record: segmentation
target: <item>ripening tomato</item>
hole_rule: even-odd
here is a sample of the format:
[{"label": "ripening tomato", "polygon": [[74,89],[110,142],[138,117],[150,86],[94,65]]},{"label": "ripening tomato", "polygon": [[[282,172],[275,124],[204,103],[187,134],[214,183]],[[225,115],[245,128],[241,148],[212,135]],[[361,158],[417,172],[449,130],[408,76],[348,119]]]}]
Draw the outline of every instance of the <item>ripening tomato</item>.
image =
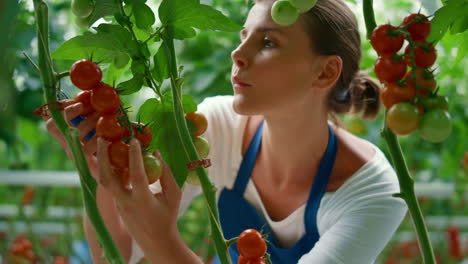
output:
[{"label": "ripening tomato", "polygon": [[118,168],[128,168],[129,164],[129,145],[121,141],[116,141],[114,142],[113,142],[109,145],[108,150],[110,161],[112,165]]},{"label": "ripening tomato", "polygon": [[[415,72],[416,78],[416,82],[420,88],[419,92],[419,96],[425,96],[429,94],[430,92],[434,91],[437,85],[437,83],[434,78],[434,75],[428,69],[424,69],[418,68]],[[413,70],[409,70],[406,74],[404,78],[408,87],[411,87],[416,90],[416,87],[413,80]]]},{"label": "ripening tomato", "polygon": [[449,109],[449,102],[447,97],[442,95],[432,96],[433,95],[429,95],[427,96],[426,96],[421,99],[421,103],[426,111],[428,111],[434,109],[440,109],[448,111]]},{"label": "ripening tomato", "polygon": [[404,103],[399,103],[394,105],[388,110],[387,117],[386,121],[388,126],[395,134],[402,135],[407,135],[412,133],[418,128],[420,120],[420,113],[417,107],[409,103],[402,102]]},{"label": "ripening tomato", "polygon": [[204,114],[200,113],[193,112],[186,114],[186,116],[185,117],[193,123],[197,130],[192,134],[196,137],[201,136],[206,131],[208,124],[208,122]]},{"label": "ripening tomato", "polygon": [[425,140],[434,143],[438,143],[443,141],[451,134],[452,128],[452,119],[449,112],[445,111],[441,109],[434,109],[425,113],[421,121],[419,129],[419,135]]},{"label": "ripening tomato", "polygon": [[96,133],[98,137],[100,137],[104,138],[104,139],[112,142],[120,140],[123,136],[125,132],[125,130],[120,124],[115,114],[113,115],[104,115],[99,118],[96,125]]},{"label": "ripening tomato", "polygon": [[163,166],[162,161],[157,157],[149,153],[145,153],[144,152],[143,157],[144,166],[149,185],[155,182],[160,178],[162,174]]},{"label": "ripening tomato", "polygon": [[[427,42],[422,43],[418,44],[414,47],[414,58],[416,66],[422,68],[430,68],[435,62],[437,57],[437,53],[433,45]],[[405,50],[405,59],[408,66],[412,66],[412,64],[410,58],[410,46],[408,45]]]},{"label": "ripening tomato", "polygon": [[253,229],[245,229],[239,236],[237,242],[237,248],[240,254],[241,255],[247,258],[259,258],[265,255],[267,249],[267,245],[261,234],[257,230]]},{"label": "ripening tomato", "polygon": [[407,68],[406,64],[402,57],[395,54],[385,54],[380,56],[376,61],[374,67],[375,73],[377,77],[381,82],[386,83],[395,83],[399,80],[403,78],[406,72]]},{"label": "ripening tomato", "polygon": [[82,90],[90,90],[102,80],[102,72],[99,66],[91,61],[83,59],[76,62],[72,65],[70,72],[70,77],[73,84],[77,87]]},{"label": "ripening tomato", "polygon": [[397,32],[396,27],[389,24],[385,24],[377,27],[373,30],[370,41],[375,51],[379,54],[390,54],[395,53],[400,50],[403,45],[404,40],[404,36]]},{"label": "ripening tomato", "polygon": [[420,41],[425,39],[429,36],[431,29],[431,25],[428,19],[425,15],[413,13],[414,14],[410,14],[404,18],[402,24],[403,26],[407,26],[407,30],[411,36],[412,40],[416,41]]},{"label": "ripening tomato", "polygon": [[112,170],[114,174],[115,175],[120,179],[122,186],[124,186],[126,187],[130,185],[130,181],[129,168],[124,168],[112,167]]},{"label": "ripening tomato", "polygon": [[91,98],[91,104],[96,111],[105,114],[112,114],[117,112],[120,106],[121,101],[119,96],[116,90],[111,86],[104,83],[100,83],[94,87],[92,91]]},{"label": "ripening tomato", "polygon": [[87,91],[83,91],[79,92],[75,98],[75,102],[79,102],[82,103],[83,107],[83,110],[81,114],[80,115],[85,117],[90,115],[95,112],[95,111],[91,104],[91,93],[93,93],[89,90],[85,90]]}]

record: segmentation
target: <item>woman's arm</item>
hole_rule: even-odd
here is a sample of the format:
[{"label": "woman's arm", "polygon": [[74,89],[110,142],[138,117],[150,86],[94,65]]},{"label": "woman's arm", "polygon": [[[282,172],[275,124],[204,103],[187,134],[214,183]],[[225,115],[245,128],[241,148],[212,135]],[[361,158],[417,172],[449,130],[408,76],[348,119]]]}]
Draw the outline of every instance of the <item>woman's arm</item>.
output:
[{"label": "woman's arm", "polygon": [[[132,239],[128,232],[125,228],[121,221],[116,208],[115,203],[112,197],[102,186],[98,185],[96,196],[98,208],[105,224],[113,239],[126,262],[128,263],[132,253]],[[85,210],[84,210],[83,220],[84,231],[89,245],[93,263],[98,264],[108,264],[103,258],[103,253],[102,248],[98,242],[96,236],[94,229],[90,222]]]}]

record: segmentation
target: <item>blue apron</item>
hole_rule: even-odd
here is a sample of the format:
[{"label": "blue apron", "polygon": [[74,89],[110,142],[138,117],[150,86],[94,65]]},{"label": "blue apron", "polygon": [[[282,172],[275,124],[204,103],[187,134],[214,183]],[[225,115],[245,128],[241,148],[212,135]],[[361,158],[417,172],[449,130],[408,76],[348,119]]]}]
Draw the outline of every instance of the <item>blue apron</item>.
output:
[{"label": "blue apron", "polygon": [[[269,234],[268,239],[268,253],[269,253],[273,264],[288,264],[297,263],[302,256],[310,251],[319,239],[319,235],[316,222],[319,205],[322,197],[325,192],[335,160],[337,149],[337,139],[331,127],[329,125],[329,141],[315,178],[308,198],[304,216],[305,230],[305,235],[292,246],[288,248],[283,248],[278,246],[279,244],[273,235],[263,216],[247,201],[243,198],[245,190],[253,169],[262,140],[263,121],[257,130],[255,135],[250,144],[241,164],[233,189],[223,189],[218,200],[219,215],[221,224],[225,238],[228,239],[239,236],[242,231],[251,228]],[[233,264],[237,264],[239,254],[237,250],[237,244],[235,243],[228,247]],[[218,256],[216,256],[213,263],[220,264]]]}]

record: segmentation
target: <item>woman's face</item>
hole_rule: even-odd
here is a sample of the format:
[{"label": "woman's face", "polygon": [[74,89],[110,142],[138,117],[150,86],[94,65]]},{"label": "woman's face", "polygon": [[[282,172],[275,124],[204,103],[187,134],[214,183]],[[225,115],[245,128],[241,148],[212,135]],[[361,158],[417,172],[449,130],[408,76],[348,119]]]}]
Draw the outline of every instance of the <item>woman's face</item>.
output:
[{"label": "woman's face", "polygon": [[321,64],[322,57],[317,55],[312,52],[309,38],[299,21],[290,26],[282,26],[275,24],[271,17],[271,8],[274,0],[263,0],[256,3],[250,11],[244,26],[245,29],[240,32],[240,44],[232,53],[233,64],[232,69],[232,77],[237,76],[241,81],[251,85],[237,90],[233,83],[235,97],[234,102],[234,108],[237,113],[245,115],[264,115],[286,113],[293,111],[293,106],[300,110],[305,105],[315,104],[322,100],[319,89],[314,89],[314,81],[317,77]]}]

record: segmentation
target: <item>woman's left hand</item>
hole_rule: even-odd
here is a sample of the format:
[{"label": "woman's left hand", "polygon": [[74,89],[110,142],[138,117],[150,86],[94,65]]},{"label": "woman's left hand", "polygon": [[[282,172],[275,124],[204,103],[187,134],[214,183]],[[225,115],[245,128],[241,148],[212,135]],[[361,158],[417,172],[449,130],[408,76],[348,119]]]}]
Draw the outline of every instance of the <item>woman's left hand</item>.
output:
[{"label": "woman's left hand", "polygon": [[113,174],[108,153],[108,147],[110,143],[101,138],[98,138],[97,153],[99,172],[98,182],[108,191],[113,195],[118,210],[125,225],[132,237],[136,240],[148,259],[156,262],[156,258],[163,263],[169,263],[162,261],[173,256],[175,248],[186,247],[178,232],[177,225],[178,212],[182,193],[171,172],[167,165],[157,153],[163,164],[163,170],[160,182],[162,188],[161,192],[153,194],[148,187],[148,182],[145,171],[140,143],[136,139],[132,139],[130,143],[129,156],[129,169],[131,189],[125,187],[117,175]]}]

